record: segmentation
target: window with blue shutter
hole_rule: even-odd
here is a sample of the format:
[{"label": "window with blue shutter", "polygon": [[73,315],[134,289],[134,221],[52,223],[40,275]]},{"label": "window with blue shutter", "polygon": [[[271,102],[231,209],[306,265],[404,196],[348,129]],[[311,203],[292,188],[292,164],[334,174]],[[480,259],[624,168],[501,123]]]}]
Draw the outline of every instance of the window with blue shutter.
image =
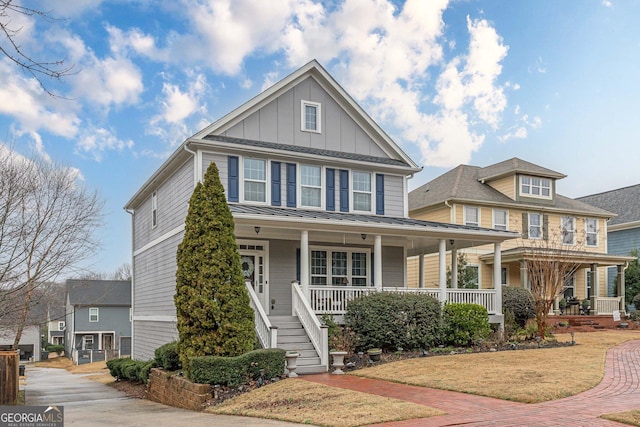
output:
[{"label": "window with blue shutter", "polygon": [[296,279],[299,283],[301,280],[300,278],[301,274],[301,252],[300,248],[296,248]]},{"label": "window with blue shutter", "polygon": [[335,211],[335,169],[326,169],[326,210],[331,211]]},{"label": "window with blue shutter", "polygon": [[271,202],[272,206],[281,206],[281,163],[273,161],[271,163]]},{"label": "window with blue shutter", "polygon": [[239,158],[236,156],[228,156],[228,202],[239,202]]},{"label": "window with blue shutter", "polygon": [[286,195],[287,207],[297,207],[296,194],[297,189],[296,186],[296,164],[288,163],[286,165],[286,173],[287,175],[286,180],[287,184],[286,189],[287,194]]},{"label": "window with blue shutter", "polygon": [[376,174],[376,214],[380,215],[384,215],[384,208],[385,210],[384,201],[384,174]]},{"label": "window with blue shutter", "polygon": [[340,170],[340,212],[349,212],[349,170]]}]

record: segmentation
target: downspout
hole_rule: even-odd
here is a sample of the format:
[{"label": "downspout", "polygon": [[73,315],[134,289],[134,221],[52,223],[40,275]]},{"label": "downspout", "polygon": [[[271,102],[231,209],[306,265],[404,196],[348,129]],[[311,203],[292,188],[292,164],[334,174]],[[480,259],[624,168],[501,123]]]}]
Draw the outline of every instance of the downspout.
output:
[{"label": "downspout", "polygon": [[201,178],[198,168],[198,157],[197,152],[193,151],[194,150],[189,149],[187,144],[186,142],[183,146],[184,150],[189,153],[193,155],[194,163],[193,169],[194,171],[194,188],[200,180]]},{"label": "downspout", "polygon": [[[131,279],[131,320],[130,324],[131,332],[131,346],[130,353],[133,353],[134,343],[134,318],[135,314],[134,309],[134,301],[135,297],[134,288],[135,274],[134,251],[135,222],[135,211],[125,208],[125,212],[131,215]],[[132,359],[134,354],[131,354]]]},{"label": "downspout", "polygon": [[453,206],[451,205],[450,204],[448,200],[445,200],[444,202],[445,206],[449,208],[450,210],[450,223],[455,224],[455,219],[453,216]]}]

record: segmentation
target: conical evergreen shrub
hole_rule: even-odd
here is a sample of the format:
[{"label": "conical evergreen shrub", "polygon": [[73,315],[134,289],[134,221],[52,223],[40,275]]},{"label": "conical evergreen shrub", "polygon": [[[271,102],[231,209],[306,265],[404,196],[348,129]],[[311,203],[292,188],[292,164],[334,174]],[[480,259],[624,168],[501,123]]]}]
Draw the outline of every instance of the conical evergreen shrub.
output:
[{"label": "conical evergreen shrub", "polygon": [[198,183],[191,198],[185,224],[184,238],[177,249],[176,293],[174,298],[177,312],[177,326],[179,334],[178,351],[184,372],[189,375],[191,357],[212,355],[223,356],[237,356],[252,350],[255,341],[254,318],[241,269],[240,258],[235,238],[233,217],[227,203],[216,165],[212,162],[206,172],[203,183]]}]

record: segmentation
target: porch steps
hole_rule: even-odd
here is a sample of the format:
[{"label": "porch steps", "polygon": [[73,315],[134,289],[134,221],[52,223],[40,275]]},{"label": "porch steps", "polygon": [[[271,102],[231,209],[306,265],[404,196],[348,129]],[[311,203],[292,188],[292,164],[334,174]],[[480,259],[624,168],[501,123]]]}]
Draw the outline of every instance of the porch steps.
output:
[{"label": "porch steps", "polygon": [[269,319],[273,325],[278,327],[278,347],[287,351],[296,351],[300,354],[297,360],[297,368],[295,372],[301,374],[309,374],[326,372],[326,368],[320,365],[321,361],[319,356],[298,318],[294,316],[269,316]]}]

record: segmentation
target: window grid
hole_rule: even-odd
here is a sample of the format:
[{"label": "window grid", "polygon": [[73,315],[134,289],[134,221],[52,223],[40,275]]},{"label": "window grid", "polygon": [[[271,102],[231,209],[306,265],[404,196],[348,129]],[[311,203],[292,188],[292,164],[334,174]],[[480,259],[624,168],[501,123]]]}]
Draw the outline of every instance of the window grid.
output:
[{"label": "window grid", "polygon": [[347,252],[332,252],[332,266],[331,270],[332,278],[332,285],[343,285],[348,283],[347,272]]},{"label": "window grid", "polygon": [[479,226],[479,210],[477,207],[473,207],[465,206],[464,211],[464,221],[465,225],[470,226]]},{"label": "window grid", "polygon": [[[315,249],[311,251],[310,267],[311,285],[322,285],[343,286],[347,285],[360,286],[365,286],[369,283],[368,268],[368,260],[371,253],[360,250],[321,250]],[[328,260],[331,259],[331,268],[328,267]]]},{"label": "window grid", "polygon": [[86,350],[92,350],[93,348],[94,341],[94,337],[90,335],[86,335],[84,336],[83,337],[83,349]]},{"label": "window grid", "polygon": [[97,308],[89,308],[89,322],[98,322],[99,320],[99,309]]},{"label": "window grid", "polygon": [[353,211],[360,211],[371,212],[372,190],[371,173],[354,171],[352,174],[353,178]]},{"label": "window grid", "polygon": [[327,251],[315,251],[315,250],[311,252],[311,285],[327,285]]},{"label": "window grid", "polygon": [[521,176],[521,194],[532,197],[549,198],[551,197],[551,179],[533,177],[525,176]]},{"label": "window grid", "polygon": [[507,230],[508,218],[508,214],[506,210],[498,209],[493,209],[493,228],[500,230]]},{"label": "window grid", "polygon": [[562,222],[561,226],[562,228],[562,243],[564,244],[573,245],[575,242],[575,218],[573,217],[563,216],[561,220]]},{"label": "window grid", "polygon": [[322,168],[318,166],[301,165],[300,169],[301,179],[301,206],[312,207],[322,207]]},{"label": "window grid", "polygon": [[542,215],[537,213],[529,213],[529,226],[528,235],[530,239],[540,239],[542,236]]},{"label": "window grid", "polygon": [[60,321],[59,323],[58,321],[58,330],[61,331],[65,329],[65,323],[64,321]]},{"label": "window grid", "polygon": [[266,202],[266,160],[246,158],[244,161],[244,201],[261,202]]},{"label": "window grid", "polygon": [[585,220],[586,238],[586,246],[598,246],[598,240],[597,235],[598,231],[597,226],[597,219],[593,218],[588,218]]},{"label": "window grid", "polygon": [[305,131],[319,133],[321,132],[321,104],[315,102],[307,101],[302,100],[301,117],[301,127],[302,131]]}]

